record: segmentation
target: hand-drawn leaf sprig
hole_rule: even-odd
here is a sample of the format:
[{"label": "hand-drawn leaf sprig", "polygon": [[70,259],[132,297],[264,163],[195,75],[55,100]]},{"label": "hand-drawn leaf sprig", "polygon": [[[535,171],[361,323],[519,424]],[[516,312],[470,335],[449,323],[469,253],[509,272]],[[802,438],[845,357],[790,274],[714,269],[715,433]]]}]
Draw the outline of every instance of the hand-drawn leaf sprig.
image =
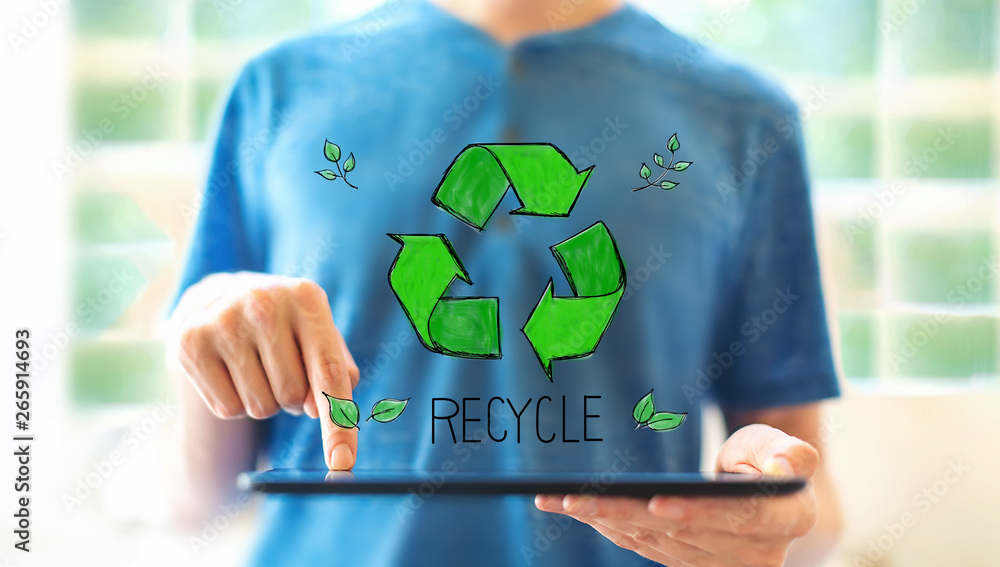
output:
[{"label": "hand-drawn leaf sprig", "polygon": [[[358,406],[353,400],[337,398],[324,393],[330,405],[330,419],[336,426],[346,429],[359,428],[360,411]],[[378,401],[374,404],[370,415],[365,421],[373,419],[380,423],[388,423],[399,417],[406,408],[409,398],[403,400],[389,398]]]},{"label": "hand-drawn leaf sprig", "polygon": [[686,419],[687,413],[660,412],[656,412],[653,396],[652,388],[649,393],[642,397],[635,405],[633,409],[633,418],[637,425],[634,429],[639,429],[644,427],[654,431],[660,432],[675,429],[681,425]]},{"label": "hand-drawn leaf sprig", "polygon": [[653,153],[653,160],[654,164],[663,170],[656,179],[651,179],[652,175],[652,171],[646,163],[642,163],[639,173],[640,177],[645,180],[647,184],[641,187],[632,189],[633,193],[650,187],[657,186],[665,190],[671,190],[680,183],[663,179],[667,172],[671,171],[680,172],[685,170],[693,163],[686,161],[675,161],[675,152],[679,150],[680,144],[676,132],[667,142],[666,147],[670,153],[671,157],[669,163],[664,167],[664,157],[658,153]]},{"label": "hand-drawn leaf sprig", "polygon": [[346,175],[355,169],[356,164],[356,160],[352,152],[344,162],[342,170],[339,162],[342,155],[341,149],[338,145],[326,140],[324,147],[324,154],[325,158],[336,166],[337,170],[325,169],[314,172],[331,182],[339,177],[349,186],[356,190],[359,188],[349,182]]}]

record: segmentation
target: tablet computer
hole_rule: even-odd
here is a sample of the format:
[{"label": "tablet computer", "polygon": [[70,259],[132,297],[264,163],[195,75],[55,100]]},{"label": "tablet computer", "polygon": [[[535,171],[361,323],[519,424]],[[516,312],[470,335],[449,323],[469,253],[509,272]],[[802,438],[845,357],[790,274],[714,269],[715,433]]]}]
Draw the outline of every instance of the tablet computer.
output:
[{"label": "tablet computer", "polygon": [[236,482],[242,490],[280,494],[421,494],[428,491],[440,495],[501,495],[580,494],[629,496],[647,498],[655,495],[745,497],[757,495],[772,496],[791,494],[805,487],[806,479],[736,473],[570,472],[503,472],[363,470],[339,471],[300,469],[273,469],[268,471],[242,473]]}]

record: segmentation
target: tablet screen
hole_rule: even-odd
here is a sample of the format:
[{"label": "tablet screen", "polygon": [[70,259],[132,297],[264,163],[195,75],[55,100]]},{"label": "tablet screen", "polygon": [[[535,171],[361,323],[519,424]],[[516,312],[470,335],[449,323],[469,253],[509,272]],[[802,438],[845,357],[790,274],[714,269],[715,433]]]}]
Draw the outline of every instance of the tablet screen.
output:
[{"label": "tablet screen", "polygon": [[365,470],[337,471],[298,469],[273,469],[268,471],[242,473],[237,481],[240,489],[268,493],[303,494],[405,494],[431,491],[435,494],[493,495],[580,494],[649,497],[657,495],[745,497],[754,495],[773,496],[793,493],[805,487],[805,479],[733,473],[573,472],[501,472]]}]

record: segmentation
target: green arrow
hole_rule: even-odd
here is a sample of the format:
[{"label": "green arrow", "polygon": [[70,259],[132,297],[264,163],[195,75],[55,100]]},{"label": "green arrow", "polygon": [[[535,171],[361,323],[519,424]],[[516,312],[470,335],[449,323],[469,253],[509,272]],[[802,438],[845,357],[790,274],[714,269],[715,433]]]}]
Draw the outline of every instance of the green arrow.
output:
[{"label": "green arrow", "polygon": [[594,166],[579,172],[564,154],[552,144],[474,144],[468,146],[459,154],[446,171],[444,177],[432,196],[433,203],[465,223],[482,231],[509,188],[515,193],[522,206],[510,213],[535,216],[568,217]]},{"label": "green arrow", "polygon": [[552,360],[580,358],[592,354],[609,326],[626,287],[625,267],[614,239],[603,222],[598,222],[578,234],[551,247],[553,253],[571,287],[574,297],[555,297],[551,278],[542,296],[522,330],[531,344],[548,378],[552,381]]},{"label": "green arrow", "polygon": [[494,359],[500,358],[499,297],[447,298],[443,296],[457,277],[469,285],[473,283],[446,236],[442,235],[410,235],[388,234],[402,246],[389,271],[389,283],[423,345],[431,351],[456,357]]}]

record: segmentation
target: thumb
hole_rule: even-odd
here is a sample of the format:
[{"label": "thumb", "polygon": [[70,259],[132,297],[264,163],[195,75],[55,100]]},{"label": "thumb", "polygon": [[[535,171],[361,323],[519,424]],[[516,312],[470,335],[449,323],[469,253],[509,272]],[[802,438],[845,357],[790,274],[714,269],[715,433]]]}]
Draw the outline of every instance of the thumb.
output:
[{"label": "thumb", "polygon": [[721,472],[760,473],[769,475],[786,477],[795,476],[808,478],[814,474],[819,464],[819,454],[813,446],[776,428],[761,424],[752,424],[738,430],[725,442],[716,460],[716,469]]}]

